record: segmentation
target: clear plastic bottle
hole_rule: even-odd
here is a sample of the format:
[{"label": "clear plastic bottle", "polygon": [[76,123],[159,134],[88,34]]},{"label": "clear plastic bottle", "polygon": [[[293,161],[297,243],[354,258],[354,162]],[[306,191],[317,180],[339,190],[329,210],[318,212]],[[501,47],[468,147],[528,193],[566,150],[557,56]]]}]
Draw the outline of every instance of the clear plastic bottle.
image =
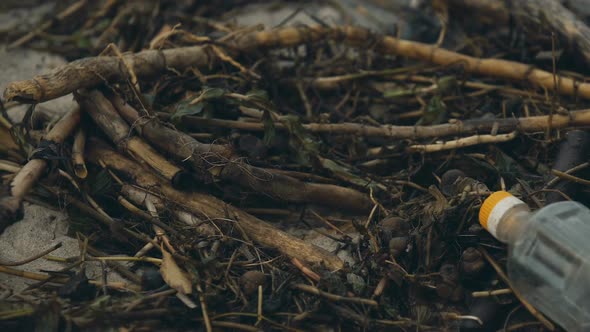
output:
[{"label": "clear plastic bottle", "polygon": [[523,202],[507,192],[502,191],[491,194],[484,202],[479,213],[480,222],[495,238],[509,245],[508,273],[513,284],[531,304],[568,331],[590,331],[590,209],[577,202],[567,201],[550,204],[534,212]]}]

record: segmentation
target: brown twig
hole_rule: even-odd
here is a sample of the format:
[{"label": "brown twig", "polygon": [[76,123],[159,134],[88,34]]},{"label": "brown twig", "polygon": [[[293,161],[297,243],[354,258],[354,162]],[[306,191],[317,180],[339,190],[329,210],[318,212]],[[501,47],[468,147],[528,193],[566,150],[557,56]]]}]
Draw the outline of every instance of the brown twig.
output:
[{"label": "brown twig", "polygon": [[137,136],[131,135],[131,129],[127,124],[120,116],[109,100],[105,98],[103,94],[96,90],[90,91],[81,91],[76,94],[76,98],[82,110],[89,114],[94,121],[107,135],[118,148],[120,150],[129,154],[135,159],[145,163],[157,171],[160,175],[174,183],[183,182],[190,182],[190,179],[183,170],[170,162]]},{"label": "brown twig", "polygon": [[296,258],[292,258],[291,261],[293,264],[295,266],[305,275],[309,277],[311,279],[316,282],[320,282],[320,276],[316,273],[307,267],[300,261]]},{"label": "brown twig", "polygon": [[8,262],[0,261],[0,265],[5,266],[18,266],[26,264],[42,257],[48,254],[61,247],[62,243],[60,242],[56,244],[55,244],[49,248],[33,256],[23,260],[15,262]]},{"label": "brown twig", "polygon": [[[533,132],[542,131],[549,126],[549,116],[530,116],[532,117],[493,119],[483,119],[460,121],[445,124],[426,126],[402,126],[388,125],[376,126],[353,123],[327,124],[319,123],[311,123],[302,125],[305,129],[313,133],[321,133],[343,135],[355,135],[371,137],[386,137],[403,139],[407,138],[412,139],[437,137],[478,133],[488,133],[497,128],[498,132],[510,132],[514,131],[525,132]],[[264,131],[264,124],[260,123],[215,119],[208,119],[191,116],[187,116],[184,122],[188,127],[200,127],[207,126],[256,131]],[[551,127],[557,129],[571,127],[581,127],[590,125],[590,110],[570,111],[567,115],[555,114],[552,119]],[[286,126],[281,123],[275,123],[275,129],[286,130]]]},{"label": "brown twig", "polygon": [[568,173],[557,170],[556,169],[552,169],[551,171],[553,175],[554,175],[562,179],[564,179],[578,183],[588,186],[590,186],[590,180],[583,179],[575,176]]},{"label": "brown twig", "polygon": [[98,164],[100,160],[112,169],[128,175],[139,185],[145,188],[158,188],[161,195],[171,202],[205,219],[218,220],[222,222],[236,223],[256,242],[266,246],[272,247],[290,257],[295,257],[303,261],[315,264],[324,264],[328,269],[337,270],[344,268],[343,262],[336,256],[320,248],[292,236],[255,217],[225,203],[210,195],[199,193],[186,193],[175,190],[169,185],[160,180],[146,169],[115,152],[93,143],[87,152],[90,160]]},{"label": "brown twig", "polygon": [[478,291],[472,292],[472,296],[475,298],[482,297],[496,296],[500,295],[511,294],[512,290],[508,288],[503,288],[505,289],[500,289],[485,291]]},{"label": "brown twig", "polygon": [[[164,201],[158,197],[138,187],[127,184],[124,184],[121,188],[121,193],[136,204],[141,205],[145,205],[147,200],[150,200],[157,208],[162,209],[166,207]],[[213,235],[218,233],[216,230],[209,222],[203,221],[194,215],[179,209],[173,209],[172,213],[176,216],[178,220],[182,221],[188,225],[193,226],[198,234],[205,235]],[[136,211],[137,215],[141,213],[142,217],[147,218],[168,232],[172,234],[177,233],[174,229],[158,220],[156,220],[148,214],[142,211]]]},{"label": "brown twig", "polygon": [[346,297],[326,292],[319,289],[315,287],[303,284],[293,284],[292,287],[303,291],[309,293],[323,297],[331,301],[338,302],[345,302],[361,304],[372,306],[378,306],[378,302],[374,300],[362,298],[352,297]]},{"label": "brown twig", "polygon": [[367,196],[353,189],[330,184],[323,184],[304,182],[293,177],[247,164],[243,159],[235,155],[230,146],[215,144],[203,144],[188,135],[163,125],[156,119],[141,118],[136,110],[117,96],[111,96],[112,103],[123,117],[137,129],[146,140],[175,157],[177,161],[187,163],[198,175],[209,171],[222,180],[229,181],[279,200],[301,203],[315,203],[351,211],[358,211],[363,212],[369,209],[371,203]]},{"label": "brown twig", "polygon": [[[306,28],[290,27],[274,30],[257,32],[237,37],[233,40],[227,42],[228,46],[236,50],[247,52],[254,49],[292,47],[322,40],[337,40],[354,47],[369,48],[376,52],[384,54],[395,54],[444,66],[459,65],[467,72],[492,77],[514,80],[525,80],[536,86],[549,90],[555,89],[552,73],[532,67],[526,64],[493,58],[485,59],[476,58],[418,42],[404,40],[389,36],[378,36],[365,29],[347,26],[341,27],[314,26]],[[103,82],[116,82],[128,79],[128,74],[120,58],[111,56],[80,59],[46,74],[37,76],[30,80],[13,82],[6,89],[4,93],[6,100],[17,100],[28,103],[47,101],[72,92],[78,89],[94,87]],[[209,56],[210,48],[206,45],[169,49],[161,51],[149,50],[123,57],[139,78],[153,77],[170,69],[182,71],[192,66],[203,66],[211,64],[212,60]],[[557,92],[566,95],[577,95],[590,100],[590,83],[578,82],[571,78],[560,75],[557,80]]]},{"label": "brown twig", "polygon": [[[68,282],[66,278],[56,278],[50,275],[42,274],[31,272],[14,269],[4,266],[0,266],[0,273],[3,273],[16,276],[33,280],[41,281],[45,281],[51,278],[51,282],[64,283]],[[99,286],[105,286],[116,289],[127,289],[137,291],[139,290],[139,287],[125,283],[121,282],[110,282],[105,285],[102,281],[89,280],[90,283]]]},{"label": "brown twig", "polygon": [[[27,164],[20,169],[10,184],[9,189],[9,195],[4,197],[0,198],[0,232],[2,232],[7,226],[23,217],[22,202],[24,197],[38,180],[45,170],[48,164],[47,160],[39,158],[28,160]],[[80,110],[77,108],[63,116],[47,134],[43,140],[49,144],[61,144],[74,130],[80,120]]]},{"label": "brown twig", "polygon": [[427,153],[444,151],[468,147],[480,144],[485,144],[505,142],[513,139],[517,136],[516,132],[507,134],[491,135],[476,135],[440,143],[421,145],[415,145],[409,146],[407,150],[413,152],[423,152]]}]

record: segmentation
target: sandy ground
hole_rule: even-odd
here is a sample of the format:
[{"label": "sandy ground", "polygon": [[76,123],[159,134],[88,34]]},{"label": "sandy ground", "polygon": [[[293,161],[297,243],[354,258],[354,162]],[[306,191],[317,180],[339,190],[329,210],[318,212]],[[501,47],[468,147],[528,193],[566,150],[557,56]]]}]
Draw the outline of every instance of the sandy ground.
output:
[{"label": "sandy ground", "polygon": [[[68,218],[63,212],[49,209],[41,206],[25,203],[25,210],[24,219],[7,228],[0,236],[0,261],[19,261],[30,257],[61,241],[62,247],[54,251],[51,255],[65,258],[78,256],[80,252],[77,240],[66,235],[69,227]],[[28,79],[40,73],[46,72],[67,62],[62,57],[42,52],[25,49],[6,50],[4,45],[0,45],[0,91],[4,91],[7,84],[15,80]],[[25,17],[39,20],[44,12],[52,8],[51,4],[45,4],[33,10],[18,9],[13,11],[0,13],[0,29],[10,28],[10,24]],[[37,105],[57,118],[75,106],[72,96],[68,96]],[[38,272],[42,270],[60,270],[65,264],[50,261],[43,259],[39,259],[30,263],[14,268],[32,272]],[[0,274],[0,285],[18,293],[33,281],[4,274]],[[99,277],[102,271],[97,263],[90,263],[87,269],[87,275],[92,278]],[[16,107],[9,110],[9,114],[12,119],[17,121],[21,119],[27,107]],[[109,272],[109,279],[120,280],[118,275]]]}]

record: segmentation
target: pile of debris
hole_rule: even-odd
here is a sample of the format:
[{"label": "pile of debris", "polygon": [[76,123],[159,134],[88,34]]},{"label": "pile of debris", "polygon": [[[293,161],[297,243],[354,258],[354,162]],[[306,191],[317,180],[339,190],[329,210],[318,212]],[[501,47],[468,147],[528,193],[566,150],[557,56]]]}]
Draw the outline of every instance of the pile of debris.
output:
[{"label": "pile of debris", "polygon": [[[0,168],[4,185],[0,202],[0,231],[23,217],[23,202],[44,202],[69,213],[71,234],[79,240],[81,253],[78,257],[51,256],[59,243],[22,262],[0,262],[0,272],[35,280],[25,292],[6,292],[1,301],[0,327],[26,329],[33,320],[52,329],[120,326],[134,330],[151,329],[321,330],[328,327],[400,330],[514,329],[555,329],[554,325],[519,296],[502,270],[507,251],[477,224],[477,212],[489,190],[505,189],[536,207],[565,198],[588,202],[588,133],[580,129],[590,126],[590,85],[582,74],[570,71],[586,59],[585,36],[551,23],[542,28],[539,17],[520,18],[512,27],[505,8],[485,7],[488,1],[474,1],[468,9],[462,1],[437,1],[421,11],[408,7],[406,27],[425,39],[414,41],[353,26],[329,24],[308,13],[318,24],[264,28],[236,25],[227,19],[227,13],[242,5],[239,1],[219,6],[192,1],[75,1],[52,20],[12,43],[13,47],[31,43],[74,58],[89,55],[43,75],[10,84],[5,91],[0,130]],[[71,94],[79,106],[54,122],[34,105]],[[61,271],[24,272],[17,267],[39,258],[64,263]],[[352,1],[335,7],[345,14],[372,16],[379,4],[363,6]],[[475,17],[492,12],[503,27],[458,19],[466,9]],[[31,105],[22,122],[12,122],[5,111],[21,103]],[[559,4],[554,20],[571,19],[582,33],[586,25]],[[93,260],[103,265],[102,279],[88,279],[84,266]],[[416,32],[426,23],[435,28],[434,38]],[[523,1],[523,9],[550,1]],[[126,281],[108,281],[113,270]],[[475,26],[478,33],[464,33]]]}]

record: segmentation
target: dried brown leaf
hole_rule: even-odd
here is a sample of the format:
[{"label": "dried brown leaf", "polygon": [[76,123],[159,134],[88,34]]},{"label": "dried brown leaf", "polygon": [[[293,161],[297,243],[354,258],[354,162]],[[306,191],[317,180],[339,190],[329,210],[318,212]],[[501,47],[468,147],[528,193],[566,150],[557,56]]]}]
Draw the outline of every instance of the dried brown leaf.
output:
[{"label": "dried brown leaf", "polygon": [[171,287],[179,292],[183,294],[191,294],[192,290],[192,284],[186,273],[178,266],[173,257],[168,251],[162,248],[162,263],[160,267],[160,272],[165,282]]}]

